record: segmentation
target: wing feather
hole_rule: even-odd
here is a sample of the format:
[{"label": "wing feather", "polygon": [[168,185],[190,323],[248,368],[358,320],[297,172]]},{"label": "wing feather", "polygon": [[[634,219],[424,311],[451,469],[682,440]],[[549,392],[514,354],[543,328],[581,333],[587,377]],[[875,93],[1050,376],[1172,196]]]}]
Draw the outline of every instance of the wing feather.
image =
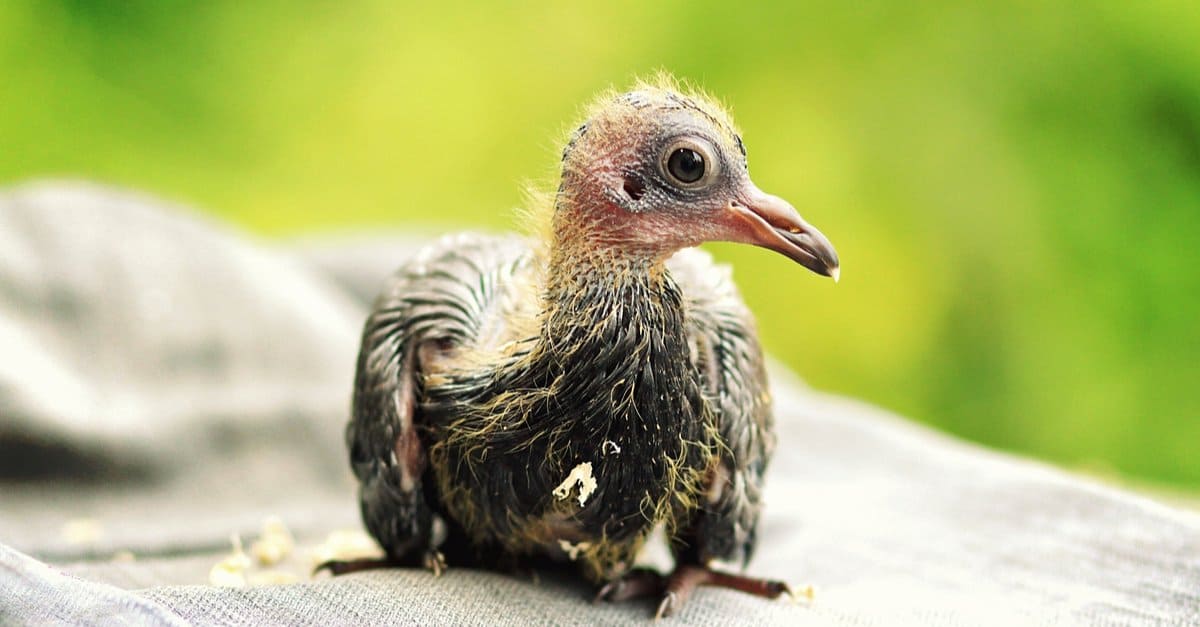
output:
[{"label": "wing feather", "polygon": [[432,522],[436,504],[427,499],[423,478],[427,468],[425,429],[419,409],[422,377],[437,369],[441,355],[457,347],[472,346],[492,311],[497,287],[523,263],[529,249],[517,238],[462,234],[444,238],[424,249],[391,276],[364,328],[356,375],[352,416],[346,431],[352,469],[360,483],[360,504],[365,525],[390,555],[399,559],[432,546]]},{"label": "wing feather", "polygon": [[714,559],[746,563],[754,550],[756,527],[761,509],[764,474],[775,445],[772,410],[765,365],[753,317],[735,287],[728,267],[715,264],[708,254],[688,248],[669,260],[669,268],[686,297],[688,332],[693,358],[702,375],[707,399],[712,403],[718,418],[718,433],[722,441],[716,465],[708,477],[700,509],[694,523],[676,543],[701,563]]}]

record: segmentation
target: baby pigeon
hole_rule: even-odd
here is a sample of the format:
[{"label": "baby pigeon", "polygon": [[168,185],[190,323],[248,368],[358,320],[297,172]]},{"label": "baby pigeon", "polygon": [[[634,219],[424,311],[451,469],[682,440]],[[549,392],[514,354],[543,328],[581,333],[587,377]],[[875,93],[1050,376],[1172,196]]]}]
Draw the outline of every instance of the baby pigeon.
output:
[{"label": "baby pigeon", "polygon": [[[677,613],[697,585],[723,586],[774,599],[788,590],[784,584],[709,568],[713,559],[745,565],[754,550],[765,470],[775,446],[770,393],[753,319],[731,281],[728,269],[690,248],[709,240],[748,243],[775,251],[817,273],[837,279],[839,267],[833,245],[782,199],[759,190],[748,176],[745,147],[729,117],[714,101],[663,80],[600,99],[562,151],[561,184],[546,203],[540,237],[455,234],[425,248],[391,278],[365,325],[354,390],[353,413],[346,436],[365,526],[386,551],[386,559],[326,563],[335,574],[382,566],[467,566],[491,568],[549,559],[575,562],[582,574],[599,586],[598,601],[656,596],[659,617]],[[677,564],[669,575],[632,566],[650,532],[663,528]]]}]

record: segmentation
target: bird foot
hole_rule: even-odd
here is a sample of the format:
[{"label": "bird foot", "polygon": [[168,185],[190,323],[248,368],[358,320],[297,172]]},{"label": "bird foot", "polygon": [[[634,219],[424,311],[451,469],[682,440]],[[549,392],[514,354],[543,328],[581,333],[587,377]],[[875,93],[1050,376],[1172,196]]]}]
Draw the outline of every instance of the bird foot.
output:
[{"label": "bird foot", "polygon": [[410,568],[419,565],[430,571],[435,577],[439,577],[447,568],[445,557],[441,552],[434,549],[430,549],[421,555],[419,564],[413,559],[396,559],[391,557],[373,558],[364,558],[349,560],[328,560],[318,565],[313,572],[314,576],[324,570],[330,572],[332,576],[337,576],[369,570],[396,568]]},{"label": "bird foot", "polygon": [[423,559],[423,566],[431,572],[435,577],[440,577],[447,567],[445,556],[439,551],[435,549],[431,549],[424,554]]},{"label": "bird foot", "polygon": [[605,584],[598,592],[593,602],[607,601],[615,602],[648,597],[659,597],[655,620],[675,615],[688,600],[696,587],[704,585],[732,589],[769,599],[775,599],[784,594],[793,595],[790,589],[784,582],[748,577],[719,571],[699,565],[687,564],[676,567],[670,575],[665,576],[655,571],[641,568],[632,570],[621,577]]}]

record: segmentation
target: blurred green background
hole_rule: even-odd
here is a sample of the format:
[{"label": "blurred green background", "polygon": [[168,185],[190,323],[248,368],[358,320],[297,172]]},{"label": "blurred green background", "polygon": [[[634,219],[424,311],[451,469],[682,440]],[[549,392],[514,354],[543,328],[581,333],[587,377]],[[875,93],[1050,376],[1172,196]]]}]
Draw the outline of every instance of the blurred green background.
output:
[{"label": "blurred green background", "polygon": [[746,298],[758,314],[767,347],[818,387],[867,399],[966,438],[1073,467],[1193,491],[1200,486],[1200,10],[1198,2],[837,2],[744,6],[729,2],[619,2],[485,7],[470,3],[324,2],[62,2],[7,0],[0,4],[0,184],[59,174],[130,185],[191,203],[262,234],[287,236],[331,229],[511,227],[525,180],[545,181],[553,172],[560,138],[592,95],[662,68],[693,81],[727,101],[743,129],[757,184],[788,199],[835,242],[844,262],[841,285],[817,278],[762,250],[716,245],[715,254],[734,263]]}]

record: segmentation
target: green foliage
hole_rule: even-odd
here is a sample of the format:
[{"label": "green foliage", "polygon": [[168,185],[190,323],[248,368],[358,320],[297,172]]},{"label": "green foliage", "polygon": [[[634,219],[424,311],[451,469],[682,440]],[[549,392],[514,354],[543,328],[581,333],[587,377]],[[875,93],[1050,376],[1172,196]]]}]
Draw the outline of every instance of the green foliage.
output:
[{"label": "green foliage", "polygon": [[836,243],[845,265],[840,286],[817,278],[764,251],[719,245],[758,315],[768,347],[819,387],[860,396],[966,437],[1074,466],[1099,464],[1135,476],[1195,486],[1200,477],[1200,79],[1200,3],[840,2],[744,6],[726,1],[496,7],[464,3],[60,2],[8,0],[0,9],[0,183],[47,175],[80,176],[135,186],[194,203],[263,233],[284,234],[356,226],[509,227],[525,180],[551,178],[561,136],[594,93],[663,67],[726,99],[743,128],[758,185],[789,199]]}]

